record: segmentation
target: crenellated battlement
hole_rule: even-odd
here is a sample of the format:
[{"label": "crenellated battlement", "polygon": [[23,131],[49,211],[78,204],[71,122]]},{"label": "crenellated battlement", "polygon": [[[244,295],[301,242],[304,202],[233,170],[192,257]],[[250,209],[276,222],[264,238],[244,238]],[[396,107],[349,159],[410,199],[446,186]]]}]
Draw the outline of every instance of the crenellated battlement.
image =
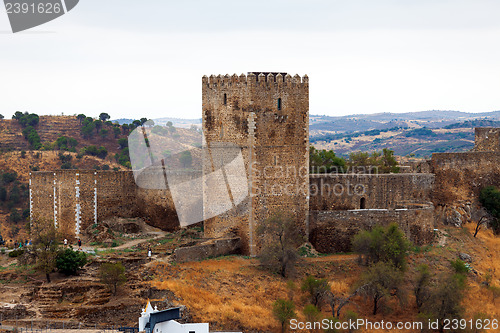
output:
[{"label": "crenellated battlement", "polygon": [[231,75],[228,74],[224,75],[210,75],[208,78],[206,75],[202,77],[203,86],[207,88],[218,89],[235,85],[239,86],[244,85],[266,86],[266,87],[283,85],[288,86],[303,86],[308,87],[309,79],[307,75],[301,77],[297,74],[293,76],[287,73],[277,72],[249,72],[247,75],[243,74],[239,75],[235,74]]}]

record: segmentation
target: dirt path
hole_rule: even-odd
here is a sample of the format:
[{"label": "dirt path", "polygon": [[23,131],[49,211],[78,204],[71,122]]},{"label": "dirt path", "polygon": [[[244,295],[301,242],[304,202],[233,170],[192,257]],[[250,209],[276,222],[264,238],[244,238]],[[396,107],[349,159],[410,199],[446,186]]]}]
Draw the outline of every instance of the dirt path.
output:
[{"label": "dirt path", "polygon": [[333,254],[331,255],[324,256],[309,258],[305,259],[309,262],[324,262],[339,261],[343,261],[356,260],[360,256],[356,254]]},{"label": "dirt path", "polygon": [[[129,248],[149,241],[163,237],[168,233],[159,229],[155,229],[157,230],[145,232],[154,235],[154,236],[155,237],[134,239],[127,242],[119,246],[113,247],[111,249],[117,250],[121,250]],[[99,251],[109,250],[110,248],[102,247],[95,247],[82,245],[82,249],[87,252],[92,251],[96,249]]]}]

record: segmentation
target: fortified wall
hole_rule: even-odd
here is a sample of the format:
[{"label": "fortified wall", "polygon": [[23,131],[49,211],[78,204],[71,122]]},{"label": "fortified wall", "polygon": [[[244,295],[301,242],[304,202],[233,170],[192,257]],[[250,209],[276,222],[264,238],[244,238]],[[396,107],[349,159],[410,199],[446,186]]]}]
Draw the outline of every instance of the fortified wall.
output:
[{"label": "fortified wall", "polygon": [[432,192],[435,180],[433,174],[411,173],[400,173],[396,174],[320,174],[310,175],[310,210],[323,210],[327,211],[338,210],[369,209],[385,208],[389,209],[393,209],[403,204],[409,204],[414,203],[419,204],[432,201]]},{"label": "fortified wall", "polygon": [[413,204],[408,206],[402,205],[394,209],[373,209],[351,210],[329,211],[310,211],[310,242],[314,245],[316,250],[323,253],[342,252],[347,252],[352,250],[351,243],[352,237],[360,231],[365,230],[369,230],[376,226],[383,226],[393,223],[397,223],[411,241],[418,245],[426,243],[432,240],[433,236],[432,231],[434,227],[434,206],[431,204]]},{"label": "fortified wall", "polygon": [[49,172],[30,172],[30,217],[33,224],[40,223],[46,225],[51,222],[67,237],[80,235],[90,225],[114,216],[123,217],[146,217],[149,224],[172,230],[179,226],[168,190],[153,191],[139,188],[136,185],[132,171],[105,171],[83,170],[58,170]]},{"label": "fortified wall", "polygon": [[436,181],[433,192],[433,202],[437,205],[445,205],[464,200],[476,203],[478,202],[480,190],[484,187],[492,185],[499,186],[500,182],[500,151],[473,151],[462,153],[434,153],[432,156],[432,165]]},{"label": "fortified wall", "polygon": [[434,174],[319,174],[310,176],[311,189],[310,202],[310,241],[320,253],[341,252],[350,251],[352,237],[361,230],[368,230],[377,225],[387,225],[391,223],[397,223],[411,241],[417,244],[422,244],[431,240],[434,226],[434,207],[431,202],[434,179]]},{"label": "fortified wall", "polygon": [[500,187],[500,151],[499,146],[500,128],[476,128],[476,140],[474,149],[470,152],[460,153],[436,153],[432,155],[432,167],[436,177],[436,182],[433,192],[433,201],[436,208],[436,217],[437,221],[459,227],[464,223],[475,221],[486,214],[479,201],[480,192],[484,187],[491,186]]}]

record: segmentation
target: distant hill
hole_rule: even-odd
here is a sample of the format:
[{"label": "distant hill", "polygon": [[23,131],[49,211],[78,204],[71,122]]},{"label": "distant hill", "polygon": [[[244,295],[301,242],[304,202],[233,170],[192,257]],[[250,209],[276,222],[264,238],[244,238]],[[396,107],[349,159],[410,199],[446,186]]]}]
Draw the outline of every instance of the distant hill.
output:
[{"label": "distant hill", "polygon": [[[198,127],[201,127],[202,120],[201,118],[197,119],[187,119],[167,117],[162,117],[164,118],[160,118],[152,119],[156,125],[158,125],[165,126],[168,122],[172,122],[172,123],[174,127],[185,128],[190,128],[192,124]],[[125,124],[130,124],[135,120],[131,119],[125,118],[122,118],[118,119],[110,120],[114,123],[116,122],[121,125],[127,123]]]},{"label": "distant hill", "polygon": [[397,155],[406,156],[427,157],[436,152],[460,152],[470,150],[474,144],[474,127],[500,127],[500,111],[481,113],[469,113],[457,111],[447,111],[434,110],[429,111],[402,113],[385,113],[352,115],[336,117],[310,115],[310,141],[316,148],[333,150],[340,155],[347,155],[352,152],[380,150],[386,148],[394,150]]}]

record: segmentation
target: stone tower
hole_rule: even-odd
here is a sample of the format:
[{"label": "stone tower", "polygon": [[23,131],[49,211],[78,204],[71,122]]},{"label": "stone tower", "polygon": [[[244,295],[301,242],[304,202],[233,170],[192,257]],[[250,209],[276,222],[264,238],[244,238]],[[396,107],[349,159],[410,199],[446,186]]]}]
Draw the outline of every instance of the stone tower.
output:
[{"label": "stone tower", "polygon": [[[246,75],[204,76],[202,80],[203,128],[208,152],[212,159],[216,159],[218,143],[223,142],[234,144],[240,148],[244,162],[249,191],[249,195],[230,210],[215,217],[205,219],[205,236],[211,238],[238,236],[242,238],[242,251],[253,256],[259,252],[259,241],[256,235],[256,227],[272,214],[280,212],[291,215],[306,236],[308,232],[309,146],[309,81],[307,75],[302,78],[298,75],[292,76],[286,73],[271,73],[251,72]],[[204,190],[213,193],[216,186],[207,185]],[[232,185],[228,184],[229,191]]]},{"label": "stone tower", "polygon": [[497,152],[500,151],[500,128],[484,127],[479,128],[475,128],[475,146],[473,150],[478,152],[481,151],[493,151]]}]

